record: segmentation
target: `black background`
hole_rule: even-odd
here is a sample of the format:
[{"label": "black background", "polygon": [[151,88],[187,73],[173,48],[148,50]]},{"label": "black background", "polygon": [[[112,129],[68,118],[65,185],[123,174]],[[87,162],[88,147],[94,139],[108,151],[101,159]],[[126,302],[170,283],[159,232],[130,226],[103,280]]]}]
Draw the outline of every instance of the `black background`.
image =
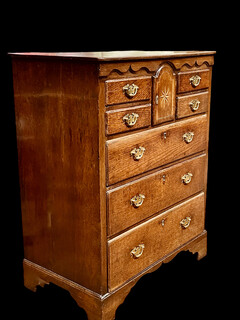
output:
[{"label": "black background", "polygon": [[59,4],[51,10],[47,5],[42,4],[31,8],[13,7],[2,11],[1,40],[1,160],[3,160],[1,178],[2,185],[1,228],[1,244],[2,290],[4,298],[2,304],[9,316],[16,314],[26,319],[59,317],[71,319],[87,319],[84,311],[79,308],[67,292],[51,284],[39,289],[34,293],[24,288],[22,274],[22,261],[23,255],[16,138],[11,66],[11,60],[7,53],[22,51],[92,51],[127,50],[217,50],[213,71],[211,109],[206,228],[208,232],[208,255],[200,261],[196,261],[196,256],[186,252],[181,253],[169,263],[160,267],[157,271],[142,277],[116,312],[116,319],[158,319],[162,317],[183,316],[188,319],[213,314],[217,316],[226,314],[231,318],[230,313],[234,311],[235,302],[233,293],[238,280],[233,271],[239,265],[235,258],[238,252],[233,243],[240,243],[231,236],[237,233],[234,230],[239,209],[235,204],[238,193],[237,178],[238,152],[238,128],[237,123],[239,104],[237,81],[238,64],[237,43],[237,32],[234,24],[233,9],[212,7],[202,2],[195,7],[179,4],[169,4],[165,6],[161,3],[145,3],[141,6],[137,3],[118,3],[110,12],[108,6],[104,8],[91,2],[89,8],[83,8],[81,4],[75,8],[67,6],[60,13]]}]

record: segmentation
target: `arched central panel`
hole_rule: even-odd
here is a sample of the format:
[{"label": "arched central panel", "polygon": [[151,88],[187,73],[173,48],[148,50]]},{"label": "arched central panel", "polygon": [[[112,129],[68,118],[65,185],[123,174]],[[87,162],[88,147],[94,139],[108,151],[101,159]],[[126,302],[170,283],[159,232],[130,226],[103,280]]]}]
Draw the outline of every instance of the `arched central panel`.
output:
[{"label": "arched central panel", "polygon": [[157,125],[157,124],[169,121],[174,120],[175,115],[176,99],[176,75],[173,70],[169,64],[163,64],[158,70],[153,78],[153,125]]}]

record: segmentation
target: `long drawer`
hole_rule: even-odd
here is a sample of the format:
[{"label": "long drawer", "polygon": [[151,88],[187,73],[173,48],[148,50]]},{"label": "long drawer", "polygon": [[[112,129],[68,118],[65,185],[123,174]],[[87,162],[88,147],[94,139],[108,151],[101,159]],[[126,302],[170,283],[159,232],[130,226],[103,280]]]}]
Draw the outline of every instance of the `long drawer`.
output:
[{"label": "long drawer", "polygon": [[107,170],[107,184],[110,185],[122,180],[132,177],[149,170],[182,158],[184,157],[206,149],[207,145],[207,115],[202,115],[186,120],[177,122],[146,131],[111,140],[106,142]]},{"label": "long drawer", "polygon": [[108,214],[108,234],[112,235],[121,231],[162,210],[194,194],[203,190],[206,177],[206,154],[184,161],[180,163],[158,171],[154,173],[132,182],[111,190],[107,192]]},{"label": "long drawer", "polygon": [[204,192],[198,195],[144,223],[137,227],[130,230],[108,242],[108,268],[109,290],[111,291],[123,284],[123,283],[166,255],[196,236],[204,230],[204,208],[205,204],[204,197]]}]

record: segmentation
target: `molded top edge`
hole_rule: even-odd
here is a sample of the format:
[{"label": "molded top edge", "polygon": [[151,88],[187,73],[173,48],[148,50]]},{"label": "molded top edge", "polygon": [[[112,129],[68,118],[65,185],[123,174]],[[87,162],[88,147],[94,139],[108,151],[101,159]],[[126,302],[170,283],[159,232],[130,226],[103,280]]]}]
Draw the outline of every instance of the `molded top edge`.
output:
[{"label": "molded top edge", "polygon": [[74,58],[83,60],[102,61],[108,61],[131,60],[150,59],[173,58],[186,57],[197,56],[212,55],[216,53],[216,51],[104,51],[100,52],[22,52],[8,53],[12,56],[31,57],[51,57],[70,58]]}]

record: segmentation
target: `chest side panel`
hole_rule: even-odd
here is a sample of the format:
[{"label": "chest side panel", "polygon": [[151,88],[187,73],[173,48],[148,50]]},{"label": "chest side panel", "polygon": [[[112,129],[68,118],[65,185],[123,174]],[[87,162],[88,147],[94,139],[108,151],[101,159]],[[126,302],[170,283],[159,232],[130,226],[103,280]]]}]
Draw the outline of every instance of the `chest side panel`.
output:
[{"label": "chest side panel", "polygon": [[97,109],[98,105],[98,82],[95,65],[59,59],[19,60],[14,58],[13,66],[17,137],[19,160],[19,167],[24,245],[24,257],[27,259],[97,292],[100,290],[100,263],[96,263],[101,259],[100,236],[100,212],[99,205],[100,201],[99,190],[99,141]]}]

